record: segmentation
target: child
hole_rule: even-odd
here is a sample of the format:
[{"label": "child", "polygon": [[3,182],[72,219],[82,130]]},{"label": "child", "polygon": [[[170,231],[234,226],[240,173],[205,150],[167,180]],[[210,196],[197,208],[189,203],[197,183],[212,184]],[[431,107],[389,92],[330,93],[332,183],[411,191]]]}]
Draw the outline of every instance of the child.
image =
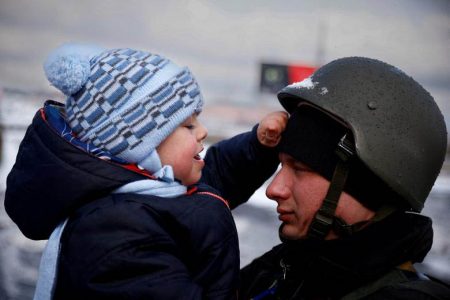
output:
[{"label": "child", "polygon": [[197,118],[202,108],[203,102],[197,83],[187,68],[181,68],[162,56],[129,49],[104,50],[82,45],[65,45],[50,55],[44,66],[49,81],[68,96],[65,106],[50,100],[36,115],[21,144],[15,165],[8,176],[5,204],[8,213],[27,237],[34,239],[49,239],[42,261],[35,299],[235,299],[238,284],[239,256],[237,232],[229,209],[243,203],[276,169],[278,161],[275,147],[288,117],[283,113],[271,113],[251,132],[242,134],[211,147],[204,161],[199,157],[207,131]]}]

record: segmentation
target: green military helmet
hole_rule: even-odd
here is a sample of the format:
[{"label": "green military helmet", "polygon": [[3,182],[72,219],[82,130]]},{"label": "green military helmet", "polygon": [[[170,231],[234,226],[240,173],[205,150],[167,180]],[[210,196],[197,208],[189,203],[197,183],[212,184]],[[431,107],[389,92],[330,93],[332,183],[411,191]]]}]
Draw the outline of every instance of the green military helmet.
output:
[{"label": "green military helmet", "polygon": [[307,102],[313,106],[338,118],[348,126],[354,135],[356,152],[359,159],[377,176],[404,199],[414,211],[421,211],[425,201],[439,173],[445,158],[447,143],[447,133],[443,116],[431,95],[416,81],[397,68],[378,60],[361,57],[348,57],[333,61],[320,68],[310,77],[301,82],[290,85],[281,90],[278,95],[281,104],[288,112],[292,112],[301,102]]}]

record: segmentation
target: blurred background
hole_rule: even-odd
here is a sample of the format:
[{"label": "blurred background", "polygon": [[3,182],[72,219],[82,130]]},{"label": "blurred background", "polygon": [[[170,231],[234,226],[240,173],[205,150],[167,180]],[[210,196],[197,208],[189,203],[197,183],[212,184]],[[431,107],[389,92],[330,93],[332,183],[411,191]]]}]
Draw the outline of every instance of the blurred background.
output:
[{"label": "blurred background", "polygon": [[[435,98],[450,129],[450,0],[381,0],[377,1],[273,0],[178,0],[128,1],[100,0],[96,1],[76,0],[59,1],[55,0],[28,1],[22,0],[0,0],[0,129],[1,145],[0,170],[0,299],[32,299],[39,260],[44,243],[26,239],[4,213],[3,196],[7,174],[14,161],[19,143],[35,112],[47,98],[64,101],[64,97],[48,84],[41,65],[51,50],[65,42],[87,42],[110,48],[131,47],[165,55],[178,64],[189,66],[199,82],[206,100],[206,107],[201,117],[210,132],[209,143],[251,128],[265,113],[282,109],[273,92],[290,82],[299,80],[321,65],[334,59],[346,56],[365,56],[380,59],[398,67],[421,83]],[[246,264],[278,243],[277,229],[279,225],[274,203],[266,198],[262,186],[247,204],[234,211],[241,241],[241,265]],[[432,251],[419,268],[450,283],[450,169],[448,158],[422,213],[434,218],[435,240]]]}]

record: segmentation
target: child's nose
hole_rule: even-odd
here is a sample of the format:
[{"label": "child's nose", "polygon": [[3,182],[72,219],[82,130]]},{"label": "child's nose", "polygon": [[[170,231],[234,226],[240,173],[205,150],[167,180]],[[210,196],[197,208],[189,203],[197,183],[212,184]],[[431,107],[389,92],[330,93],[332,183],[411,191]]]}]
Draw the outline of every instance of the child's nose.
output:
[{"label": "child's nose", "polygon": [[201,141],[205,139],[206,139],[207,135],[208,135],[208,131],[206,127],[202,124],[199,124],[199,130],[198,139]]}]

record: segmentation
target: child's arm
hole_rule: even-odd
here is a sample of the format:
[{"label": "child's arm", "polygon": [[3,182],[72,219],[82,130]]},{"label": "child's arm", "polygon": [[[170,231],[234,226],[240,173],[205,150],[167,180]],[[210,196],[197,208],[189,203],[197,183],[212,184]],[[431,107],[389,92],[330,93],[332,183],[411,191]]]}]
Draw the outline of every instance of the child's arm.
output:
[{"label": "child's arm", "polygon": [[210,185],[219,191],[223,197],[227,199],[230,203],[231,209],[248,200],[253,193],[257,189],[275,172],[279,162],[278,157],[278,153],[275,146],[278,144],[281,134],[285,127],[288,117],[286,112],[275,112],[267,115],[251,132],[244,133],[218,143],[210,147],[205,157],[206,166],[203,171],[202,182]]}]

